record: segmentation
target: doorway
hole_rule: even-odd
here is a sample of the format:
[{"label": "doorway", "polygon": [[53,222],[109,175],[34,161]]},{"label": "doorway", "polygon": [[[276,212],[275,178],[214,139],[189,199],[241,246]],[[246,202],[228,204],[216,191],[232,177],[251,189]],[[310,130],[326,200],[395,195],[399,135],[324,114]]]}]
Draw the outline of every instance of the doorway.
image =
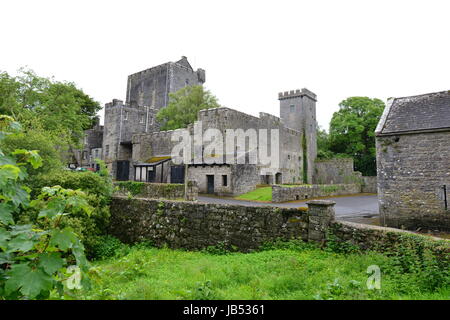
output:
[{"label": "doorway", "polygon": [[206,175],[207,179],[207,193],[210,194],[214,194],[214,175]]}]

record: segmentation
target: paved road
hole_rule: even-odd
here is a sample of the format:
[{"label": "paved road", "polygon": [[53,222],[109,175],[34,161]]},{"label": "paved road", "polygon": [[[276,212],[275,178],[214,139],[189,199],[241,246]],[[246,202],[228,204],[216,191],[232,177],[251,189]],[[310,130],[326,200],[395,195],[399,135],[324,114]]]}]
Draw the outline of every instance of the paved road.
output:
[{"label": "paved road", "polygon": [[[378,203],[376,195],[357,195],[355,196],[343,196],[332,198],[327,198],[327,200],[332,200],[336,202],[335,209],[336,219],[349,220],[371,218],[378,217]],[[252,206],[272,206],[292,208],[301,207],[307,207],[306,202],[308,200],[283,203],[266,203],[238,200],[231,198],[222,198],[202,195],[198,197],[198,201],[205,203],[233,204],[237,205]]]}]

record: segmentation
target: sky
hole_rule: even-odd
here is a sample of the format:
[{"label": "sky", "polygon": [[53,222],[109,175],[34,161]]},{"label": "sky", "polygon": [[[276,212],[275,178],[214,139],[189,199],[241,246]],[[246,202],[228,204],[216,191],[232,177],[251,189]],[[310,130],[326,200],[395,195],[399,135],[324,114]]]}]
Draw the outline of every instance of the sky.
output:
[{"label": "sky", "polygon": [[354,0],[275,1],[229,0],[223,1],[215,0],[113,1],[18,0],[0,2],[0,70],[15,75],[20,67],[29,67],[39,75],[72,82],[103,105],[115,98],[125,100],[127,75],[186,56],[194,69],[201,68],[206,70],[206,87],[218,98],[221,105],[255,115],[265,112],[279,116],[278,92],[306,88],[317,94],[317,119],[320,126],[327,129],[333,113],[339,109],[339,103],[347,97],[362,96],[383,99],[450,90],[450,1],[380,0],[374,1]]}]

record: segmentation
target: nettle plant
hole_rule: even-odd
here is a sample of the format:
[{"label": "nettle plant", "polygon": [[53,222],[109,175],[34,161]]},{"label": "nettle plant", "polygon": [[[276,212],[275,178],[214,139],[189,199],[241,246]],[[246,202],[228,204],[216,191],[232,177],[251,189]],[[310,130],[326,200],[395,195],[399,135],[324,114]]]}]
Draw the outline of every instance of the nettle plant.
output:
[{"label": "nettle plant", "polygon": [[[72,229],[59,227],[65,216],[75,212],[83,212],[88,215],[92,210],[87,201],[86,196],[82,191],[66,189],[59,186],[43,188],[41,194],[34,200],[30,200],[30,189],[23,184],[23,180],[27,177],[27,165],[38,169],[42,164],[42,160],[37,151],[17,150],[6,156],[0,149],[0,299],[44,299],[49,298],[51,293],[69,297],[74,290],[81,289],[89,286],[89,279],[87,275],[89,265],[84,253],[84,247]],[[8,116],[0,115],[0,139],[20,130],[20,125]],[[37,210],[39,224],[45,228],[30,224],[18,224],[19,216],[26,210]]]}]

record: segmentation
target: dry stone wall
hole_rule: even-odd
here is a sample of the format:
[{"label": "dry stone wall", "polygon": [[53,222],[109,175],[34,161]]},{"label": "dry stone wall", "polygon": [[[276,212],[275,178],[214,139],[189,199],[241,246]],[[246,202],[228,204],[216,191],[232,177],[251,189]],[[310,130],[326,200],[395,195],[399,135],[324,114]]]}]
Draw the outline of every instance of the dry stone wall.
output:
[{"label": "dry stone wall", "polygon": [[[125,197],[114,197],[111,206],[111,213],[110,234],[127,243],[149,240],[160,246],[165,244],[173,248],[199,249],[220,244],[236,247],[243,251],[259,248],[263,243],[279,238],[287,240],[295,238],[318,241],[325,239],[327,226],[334,218],[334,212],[330,207],[335,203],[330,201],[318,200],[313,204],[314,208],[310,214],[302,210],[287,208],[265,207],[253,207],[233,205],[204,204],[180,201],[161,201],[146,199],[129,199]],[[325,210],[319,210],[325,206]]]},{"label": "dry stone wall", "polygon": [[361,185],[357,184],[338,184],[334,185],[306,185],[292,186],[272,185],[272,201],[277,203],[282,202],[299,200],[320,197],[342,195],[356,194],[361,192]]}]

